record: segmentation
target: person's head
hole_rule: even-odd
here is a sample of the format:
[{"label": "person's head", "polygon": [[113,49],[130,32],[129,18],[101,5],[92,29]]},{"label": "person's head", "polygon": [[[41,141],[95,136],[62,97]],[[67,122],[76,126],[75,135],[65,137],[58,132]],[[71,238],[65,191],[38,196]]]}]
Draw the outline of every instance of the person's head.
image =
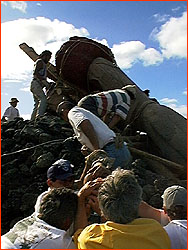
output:
[{"label": "person's head", "polygon": [[72,188],[74,183],[73,165],[67,160],[61,159],[60,159],[53,163],[52,166],[48,169],[47,174],[47,183],[50,188],[54,188],[63,187]]},{"label": "person's head", "polygon": [[150,90],[149,89],[146,89],[142,91],[145,93],[149,98]]},{"label": "person's head", "polygon": [[56,188],[49,191],[42,199],[39,211],[39,213],[38,217],[50,225],[63,230],[67,230],[70,226],[74,220],[76,215],[77,209],[78,198],[76,194],[70,189],[63,187],[61,188]]},{"label": "person's head", "polygon": [[185,188],[178,185],[175,185],[168,187],[164,192],[162,196],[163,200],[163,208],[165,212],[169,216],[170,220],[179,219],[179,220],[183,219],[187,219],[187,191]]},{"label": "person's head", "polygon": [[129,223],[138,217],[138,211],[139,205],[142,199],[142,190],[135,177],[132,171],[120,169],[116,169],[112,174],[107,177],[104,182],[99,189],[98,196],[99,202],[99,206],[102,212],[106,219],[116,223],[124,224]]},{"label": "person's head", "polygon": [[71,109],[75,106],[72,102],[66,101],[62,101],[64,102],[59,103],[57,107],[56,112],[63,120],[68,121],[68,114]]},{"label": "person's head", "polygon": [[45,63],[49,62],[49,61],[51,58],[52,52],[48,50],[44,50],[39,56],[39,58],[41,58]]},{"label": "person's head", "polygon": [[8,102],[14,107],[16,107],[18,102],[20,101],[16,98],[10,98],[12,99]]}]

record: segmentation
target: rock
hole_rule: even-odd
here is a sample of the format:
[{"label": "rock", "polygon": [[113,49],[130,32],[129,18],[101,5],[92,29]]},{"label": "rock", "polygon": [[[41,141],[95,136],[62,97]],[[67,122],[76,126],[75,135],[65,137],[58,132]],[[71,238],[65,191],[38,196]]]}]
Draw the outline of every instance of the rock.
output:
[{"label": "rock", "polygon": [[[6,233],[18,220],[30,215],[34,212],[34,207],[37,197],[48,188],[46,181],[47,179],[46,173],[48,168],[52,163],[61,158],[69,160],[74,166],[75,179],[79,179],[85,164],[85,157],[80,153],[81,145],[73,134],[72,127],[67,123],[63,121],[58,117],[53,115],[46,114],[42,117],[37,118],[35,123],[29,120],[17,119],[14,121],[2,123],[1,130],[2,135],[1,144],[2,156],[1,176],[2,218],[1,222],[2,234]],[[153,171],[143,160],[135,158],[133,163],[130,169],[134,172],[139,183],[143,189],[143,200],[156,207],[162,207],[161,195],[166,187],[177,183],[186,187],[186,180],[173,180]]]},{"label": "rock", "polygon": [[42,143],[47,142],[53,140],[53,136],[52,136],[49,134],[45,133],[41,133],[39,136],[39,143]]},{"label": "rock", "polygon": [[37,159],[36,164],[37,167],[40,168],[49,168],[54,161],[54,157],[53,157],[52,153],[48,152],[48,153],[40,155]]}]

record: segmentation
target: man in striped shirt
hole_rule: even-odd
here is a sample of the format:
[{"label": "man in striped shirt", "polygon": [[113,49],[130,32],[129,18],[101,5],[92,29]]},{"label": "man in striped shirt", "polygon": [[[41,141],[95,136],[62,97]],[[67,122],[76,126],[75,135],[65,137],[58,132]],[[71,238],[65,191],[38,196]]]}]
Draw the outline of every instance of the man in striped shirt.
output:
[{"label": "man in striped shirt", "polygon": [[86,96],[79,101],[77,105],[78,106],[88,110],[93,113],[104,121],[109,127],[109,128],[113,128],[121,119],[125,120],[129,111],[132,98],[133,99],[135,99],[135,85],[129,85],[122,88],[123,89],[118,89],[101,92],[99,93]]}]

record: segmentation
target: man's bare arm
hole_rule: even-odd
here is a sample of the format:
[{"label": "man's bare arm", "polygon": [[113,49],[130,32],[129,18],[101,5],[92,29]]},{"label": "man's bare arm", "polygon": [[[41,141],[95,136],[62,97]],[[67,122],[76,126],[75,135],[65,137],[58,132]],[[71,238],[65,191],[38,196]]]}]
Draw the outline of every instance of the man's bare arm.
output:
[{"label": "man's bare arm", "polygon": [[160,224],[161,222],[161,214],[160,210],[155,208],[151,206],[147,203],[143,201],[141,201],[139,208],[139,216],[145,218],[151,218],[157,220]]},{"label": "man's bare arm", "polygon": [[115,114],[112,118],[112,119],[109,123],[108,125],[110,129],[111,127],[111,129],[115,127],[114,126],[121,120],[121,117],[119,115]]},{"label": "man's bare arm", "polygon": [[81,126],[79,126],[82,131],[88,138],[92,145],[95,150],[98,149],[99,149],[99,144],[98,139],[96,135],[95,131],[90,121],[89,120],[85,120],[79,125]]}]

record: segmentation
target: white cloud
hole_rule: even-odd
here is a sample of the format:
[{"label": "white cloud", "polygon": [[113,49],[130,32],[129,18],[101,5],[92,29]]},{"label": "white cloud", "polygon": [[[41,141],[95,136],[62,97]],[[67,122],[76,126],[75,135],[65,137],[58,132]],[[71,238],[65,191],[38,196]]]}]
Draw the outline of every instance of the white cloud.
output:
[{"label": "white cloud", "polygon": [[146,47],[142,42],[138,41],[130,41],[128,42],[123,42],[120,44],[114,44],[112,48],[112,52],[113,52],[117,62],[118,66],[123,69],[128,69],[132,67],[136,62],[141,61],[142,61],[144,66],[154,65],[162,62],[163,60],[162,56],[161,55],[158,51],[153,48],[146,49]]},{"label": "white cloud", "polygon": [[176,17],[171,17],[169,21],[162,25],[159,32],[155,35],[155,37],[158,41],[160,45],[163,56],[167,58],[168,59],[173,57],[186,58],[187,56],[187,12],[184,12],[182,16],[180,17],[174,18]]},{"label": "white cloud", "polygon": [[[45,49],[49,49],[53,53],[51,61],[53,64],[55,59],[55,54],[62,44],[68,40],[72,36],[82,36],[89,37],[89,32],[83,27],[77,28],[71,24],[66,23],[56,19],[52,20],[44,17],[36,17],[38,18],[22,19],[2,23],[2,53],[1,57],[2,61],[2,78],[25,81],[31,78],[33,63],[31,59],[25,55],[25,53],[19,48],[19,44],[25,42],[39,53]],[[184,55],[186,48],[185,41],[186,25],[185,20],[186,12],[179,18],[172,18],[167,22],[161,26],[160,31],[156,28],[152,33],[158,40],[162,49],[162,54],[154,48],[147,48],[145,44],[140,41],[134,41],[122,42],[119,44],[114,44],[111,48],[119,67],[123,69],[130,69],[135,63],[139,62],[143,63],[144,66],[157,65],[163,62],[164,56],[169,58],[176,55]],[[95,40],[107,46],[109,45],[106,39],[100,40],[96,38]]]},{"label": "white cloud", "polygon": [[159,101],[165,104],[175,103],[179,102],[175,99],[164,98]]},{"label": "white cloud", "polygon": [[179,6],[177,7],[172,9],[173,12],[176,12],[182,8]]},{"label": "white cloud", "polygon": [[8,93],[1,92],[1,96],[8,96]]},{"label": "white cloud", "polygon": [[30,92],[30,87],[24,87],[26,88],[22,88],[19,90],[26,92]]},{"label": "white cloud", "polygon": [[16,9],[24,13],[26,13],[27,6],[27,2],[25,1],[9,1],[9,3],[11,7],[11,8]]},{"label": "white cloud", "polygon": [[106,39],[99,40],[96,38],[97,39],[93,39],[93,40],[106,46],[109,47],[108,43]]},{"label": "white cloud", "polygon": [[35,49],[37,53],[41,53],[43,50],[48,49],[52,51],[53,55],[52,60],[55,58],[55,54],[62,44],[69,39],[70,36],[88,36],[89,32],[83,27],[77,28],[70,24],[60,21],[56,19],[52,20],[42,17],[38,17],[36,18],[24,19],[20,19],[13,21],[2,23],[1,28],[1,60],[2,64],[1,73],[1,78],[9,80],[20,80],[25,81],[31,78],[33,67],[33,63],[31,59],[19,48],[19,44],[26,42],[27,44]]},{"label": "white cloud", "polygon": [[182,91],[184,92],[181,94],[186,95],[187,95],[187,90],[184,90],[186,91]]},{"label": "white cloud", "polygon": [[1,1],[1,4],[5,5],[6,6],[7,6],[7,2],[5,1]]},{"label": "white cloud", "polygon": [[158,22],[166,22],[169,17],[169,15],[163,14],[165,15],[161,15],[158,13],[156,14],[153,15],[153,16],[156,20]]},{"label": "white cloud", "polygon": [[187,118],[187,105],[180,105],[176,104],[179,102],[175,99],[164,98],[160,100],[160,104],[165,105],[168,107],[169,107],[179,113],[183,116]]},{"label": "white cloud", "polygon": [[163,63],[163,59],[161,54],[156,50],[152,48],[148,48],[150,49],[145,49],[140,55],[140,60],[142,60],[145,67],[146,66],[153,65],[157,65],[161,63],[162,61]]},{"label": "white cloud", "polygon": [[38,6],[42,6],[42,4],[40,3],[35,4]]},{"label": "white cloud", "polygon": [[31,118],[31,114],[21,114],[20,116],[25,120],[30,120]]},{"label": "white cloud", "polygon": [[185,105],[181,105],[179,106],[175,104],[169,104],[171,105],[166,105],[182,115],[183,116],[187,118],[187,106]]},{"label": "white cloud", "polygon": [[6,80],[5,78],[3,82],[8,83],[21,83],[22,81],[21,80],[9,79]]}]

